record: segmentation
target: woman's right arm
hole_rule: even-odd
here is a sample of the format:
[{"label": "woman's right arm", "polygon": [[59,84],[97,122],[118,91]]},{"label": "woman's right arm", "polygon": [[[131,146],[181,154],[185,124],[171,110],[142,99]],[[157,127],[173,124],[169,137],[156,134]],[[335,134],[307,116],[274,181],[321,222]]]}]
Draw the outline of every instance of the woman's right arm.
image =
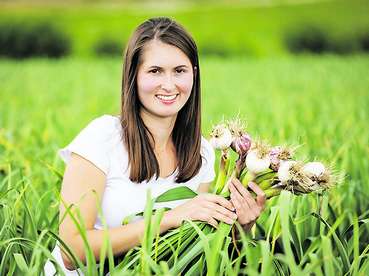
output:
[{"label": "woman's right arm", "polygon": [[[62,199],[68,207],[72,204],[71,212],[76,215],[75,210],[78,209],[86,227],[86,231],[87,239],[96,259],[99,260],[100,250],[104,242],[105,237],[104,230],[98,230],[93,228],[97,215],[97,204],[101,201],[105,186],[106,176],[104,173],[89,161],[76,154],[72,153],[64,174],[61,192]],[[236,215],[232,212],[233,206],[230,202],[219,196],[208,194],[202,194],[169,211],[165,212],[160,225],[160,234],[170,229],[178,227],[185,220],[198,220],[207,222],[217,227],[217,219],[227,223],[231,223],[237,219]],[[118,255],[123,253],[140,244],[141,239],[144,233],[144,221],[140,220],[126,225],[108,229],[108,233],[114,255]],[[85,255],[84,243],[75,224],[69,215],[66,215],[63,221],[60,222],[59,230],[59,234],[61,238],[76,254],[83,263],[86,260]],[[72,263],[62,250],[62,257],[64,264],[67,269],[75,269]],[[60,218],[63,218],[66,211],[63,202],[60,205]]]}]

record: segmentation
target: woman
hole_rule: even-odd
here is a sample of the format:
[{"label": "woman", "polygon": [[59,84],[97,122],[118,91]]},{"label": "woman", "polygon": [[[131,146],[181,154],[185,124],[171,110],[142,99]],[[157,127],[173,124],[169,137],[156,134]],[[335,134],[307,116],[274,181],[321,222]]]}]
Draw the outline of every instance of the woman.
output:
[{"label": "woman", "polygon": [[[179,226],[184,219],[205,221],[216,227],[219,221],[233,223],[236,219],[248,229],[258,217],[264,206],[265,196],[257,186],[251,183],[250,187],[258,194],[256,201],[250,194],[237,180],[232,180],[230,186],[232,193],[230,202],[219,196],[207,193],[209,185],[215,176],[214,169],[214,152],[210,145],[201,135],[200,76],[197,48],[194,41],[184,28],[169,18],[152,18],[141,24],[135,31],[130,39],[125,52],[122,86],[121,116],[104,115],[95,119],[66,147],[58,152],[67,164],[63,180],[61,195],[65,203],[60,205],[60,218],[66,213],[65,207],[73,204],[72,213],[78,208],[87,229],[87,237],[97,261],[104,238],[102,216],[106,221],[114,255],[119,255],[139,244],[144,230],[144,220],[138,220],[122,226],[122,221],[125,216],[142,211],[145,206],[147,189],[151,189],[152,196],[156,196],[171,188],[183,185],[199,192],[198,196],[190,200],[164,204],[172,209],[164,213],[160,226],[160,233]],[[74,250],[81,260],[85,262],[85,256],[83,240],[71,218],[68,214],[60,223],[59,232],[61,238]],[[74,270],[73,264],[58,246],[52,252],[63,269]],[[45,271],[53,271],[52,264],[47,262]],[[98,216],[98,207],[101,201],[102,217]]]}]

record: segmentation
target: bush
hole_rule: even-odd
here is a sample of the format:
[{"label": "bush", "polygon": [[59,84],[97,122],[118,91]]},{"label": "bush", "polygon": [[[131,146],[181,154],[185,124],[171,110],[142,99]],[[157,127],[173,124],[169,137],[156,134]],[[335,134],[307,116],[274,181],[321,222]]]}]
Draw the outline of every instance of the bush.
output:
[{"label": "bush", "polygon": [[0,25],[0,55],[12,58],[26,58],[34,56],[43,56],[57,58],[66,55],[70,52],[70,41],[67,36],[53,25],[48,22],[5,22]]},{"label": "bush", "polygon": [[287,47],[291,52],[296,53],[305,52],[320,53],[324,52],[328,50],[328,37],[326,32],[319,28],[315,26],[304,26],[299,29],[290,30],[285,36],[285,40]]},{"label": "bush", "polygon": [[362,33],[359,37],[359,39],[358,39],[361,50],[368,52],[369,50],[369,31],[365,33]]},{"label": "bush", "polygon": [[328,51],[338,54],[350,54],[359,50],[358,40],[356,36],[350,34],[346,34],[346,36],[334,37],[330,37],[328,43]]},{"label": "bush", "polygon": [[212,41],[214,42],[209,41],[208,43],[203,45],[199,45],[199,55],[207,56],[211,56],[226,57],[230,55],[231,55],[229,48],[229,47],[224,46],[223,43],[216,42]]},{"label": "bush", "polygon": [[94,46],[94,51],[96,55],[101,56],[116,56],[121,55],[123,54],[124,44],[120,43],[113,39],[107,38],[102,38],[96,42]]}]

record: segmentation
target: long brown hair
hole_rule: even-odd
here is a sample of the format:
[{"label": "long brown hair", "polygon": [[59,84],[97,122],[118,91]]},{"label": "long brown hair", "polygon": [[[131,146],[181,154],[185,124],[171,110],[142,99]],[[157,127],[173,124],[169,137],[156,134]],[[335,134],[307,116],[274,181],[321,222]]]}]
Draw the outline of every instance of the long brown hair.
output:
[{"label": "long brown hair", "polygon": [[193,87],[189,98],[184,106],[178,113],[172,134],[173,142],[175,146],[178,163],[178,173],[175,181],[179,183],[188,181],[198,173],[202,164],[200,152],[201,144],[201,109],[200,86],[200,70],[198,62],[198,53],[196,44],[190,34],[179,24],[170,18],[164,17],[150,18],[137,27],[130,39],[125,50],[121,96],[121,112],[122,138],[128,152],[130,171],[130,180],[136,182],[149,181],[156,173],[156,180],[160,175],[159,165],[149,140],[149,136],[153,137],[141,118],[139,112],[141,103],[138,98],[137,89],[137,72],[143,47],[150,41],[156,39],[176,47],[183,51],[189,59],[194,69]]}]

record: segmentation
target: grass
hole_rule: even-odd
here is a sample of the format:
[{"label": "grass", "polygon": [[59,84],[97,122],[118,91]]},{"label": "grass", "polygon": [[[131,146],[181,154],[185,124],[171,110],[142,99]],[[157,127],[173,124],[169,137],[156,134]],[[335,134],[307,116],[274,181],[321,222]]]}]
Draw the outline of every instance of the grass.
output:
[{"label": "grass", "polygon": [[[367,69],[369,65],[369,57],[364,55],[341,57],[329,56],[288,56],[258,59],[245,57],[231,59],[207,58],[201,60],[203,115],[203,131],[207,136],[213,123],[218,122],[223,116],[230,117],[240,112],[247,120],[250,133],[267,139],[274,144],[287,142],[303,144],[299,157],[305,157],[321,159],[334,163],[336,169],[347,172],[343,184],[322,197],[312,195],[298,197],[282,194],[279,199],[272,200],[258,222],[258,226],[254,234],[242,237],[241,257],[237,257],[232,265],[223,247],[220,259],[223,271],[229,275],[238,271],[252,275],[273,273],[279,275],[303,272],[310,272],[319,275],[367,275],[369,271],[368,244],[368,200],[369,192],[368,152],[369,131],[367,127],[369,116],[369,105]],[[114,114],[119,112],[121,67],[120,59],[67,58],[56,61],[33,59],[21,62],[1,60],[0,83],[1,100],[0,111],[0,274],[10,273],[37,274],[48,256],[57,236],[53,234],[57,229],[60,180],[64,165],[56,156],[56,150],[65,145],[93,118],[105,113]],[[158,272],[170,271],[165,265],[148,262],[149,267]],[[204,260],[198,260],[193,270],[204,269]],[[90,271],[98,271],[97,267],[89,267]]]}]

